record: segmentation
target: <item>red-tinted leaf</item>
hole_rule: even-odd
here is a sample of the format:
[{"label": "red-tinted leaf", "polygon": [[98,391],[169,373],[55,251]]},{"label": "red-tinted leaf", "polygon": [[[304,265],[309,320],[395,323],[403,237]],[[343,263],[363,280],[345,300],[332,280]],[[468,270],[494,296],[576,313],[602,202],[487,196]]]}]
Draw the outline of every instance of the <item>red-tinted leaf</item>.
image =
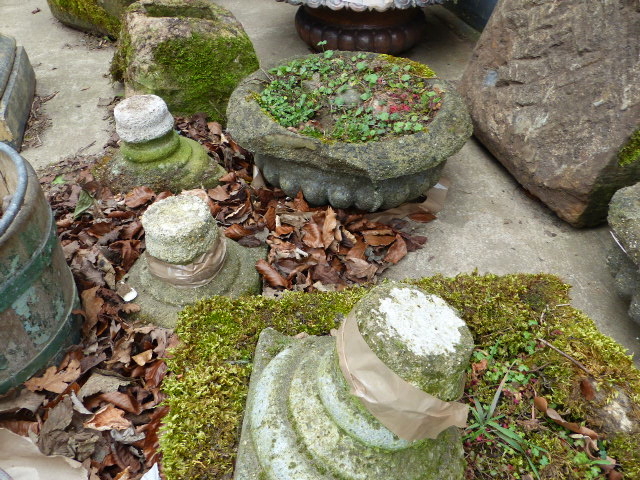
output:
[{"label": "red-tinted leaf", "polygon": [[408,217],[412,220],[417,222],[426,223],[430,222],[436,219],[437,218],[434,214],[427,212],[417,212],[419,213],[414,213],[409,215]]}]

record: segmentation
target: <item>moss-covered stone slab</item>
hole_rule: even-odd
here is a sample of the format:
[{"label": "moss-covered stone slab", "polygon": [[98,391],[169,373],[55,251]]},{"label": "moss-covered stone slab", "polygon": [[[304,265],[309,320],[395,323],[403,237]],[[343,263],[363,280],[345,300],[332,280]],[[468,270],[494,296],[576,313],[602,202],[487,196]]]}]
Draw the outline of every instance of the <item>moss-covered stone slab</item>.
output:
[{"label": "moss-covered stone slab", "polygon": [[[487,369],[510,368],[516,358],[534,374],[532,387],[568,419],[584,423],[601,434],[607,454],[618,461],[626,478],[640,478],[640,373],[620,345],[598,331],[594,323],[581,312],[569,306],[568,287],[554,275],[461,275],[455,278],[432,277],[414,281],[423,290],[441,297],[458,311],[473,335],[477,353],[489,353]],[[165,418],[160,444],[163,455],[163,468],[168,480],[189,478],[228,479],[232,474],[258,335],[265,328],[272,327],[283,335],[294,336],[303,332],[313,335],[327,335],[365,294],[367,289],[357,288],[343,291],[308,294],[290,292],[278,300],[259,296],[236,299],[217,297],[200,302],[182,312],[176,330],[183,343],[167,363],[172,374],[162,384],[171,411]],[[573,463],[577,451],[570,448],[562,429],[540,418],[542,428],[527,431],[518,428],[528,443],[553,452],[546,459],[550,463],[538,467],[541,478],[561,478],[565,480],[583,480],[590,475],[591,465]],[[522,477],[531,472],[524,456],[504,450],[503,455],[485,458],[486,471],[511,465],[510,473]],[[603,418],[601,411],[621,390],[629,399],[629,403],[617,402],[625,411],[631,430],[619,431]],[[482,377],[468,392],[485,405],[490,405],[504,371],[495,377]],[[587,367],[597,389],[596,399],[587,402],[579,390],[586,373],[564,356],[539,342],[537,338],[543,339]],[[531,416],[532,398],[524,396],[517,402],[504,396],[498,405],[498,415],[507,406],[520,420]],[[287,346],[276,342],[272,354]]]},{"label": "moss-covered stone slab", "polygon": [[190,115],[199,112],[205,112],[210,120],[226,123],[226,110],[229,97],[241,79],[258,68],[259,64],[251,42],[241,25],[229,11],[212,2],[179,0],[142,0],[131,5],[124,17],[117,50],[112,63],[111,72],[115,80],[124,81],[127,95],[152,93],[161,96],[167,103],[173,114]]},{"label": "moss-covered stone slab", "polygon": [[91,33],[101,35],[106,35],[112,38],[116,38],[119,33],[121,24],[121,18],[125,10],[134,0],[46,0],[53,16],[62,23],[72,28]]},{"label": "moss-covered stone slab", "polygon": [[36,82],[35,75],[27,54],[23,47],[17,46],[14,38],[0,34],[0,141],[7,143],[16,150],[20,150],[24,133],[29,116],[34,95]]}]

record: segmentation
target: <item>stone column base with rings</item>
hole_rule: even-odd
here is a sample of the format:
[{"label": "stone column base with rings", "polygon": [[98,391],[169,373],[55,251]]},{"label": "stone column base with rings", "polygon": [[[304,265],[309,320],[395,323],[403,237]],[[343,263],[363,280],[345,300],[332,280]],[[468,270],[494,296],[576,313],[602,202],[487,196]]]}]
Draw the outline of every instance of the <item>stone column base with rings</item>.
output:
[{"label": "stone column base with rings", "polygon": [[117,132],[121,140],[120,150],[116,155],[97,166],[94,172],[97,179],[108,186],[113,192],[127,192],[137,186],[147,186],[156,191],[170,191],[175,193],[195,188],[212,188],[219,184],[218,179],[227,172],[212,159],[198,142],[179,135],[173,127],[174,121],[164,101],[156,95],[135,95],[124,100],[115,107],[114,112]]},{"label": "stone column base with rings", "polygon": [[144,321],[173,329],[177,320],[177,313],[185,306],[199,300],[217,295],[236,297],[246,294],[258,294],[261,289],[261,282],[254,263],[266,256],[265,248],[246,248],[223,236],[210,213],[207,203],[195,195],[182,194],[157,201],[149,207],[142,218],[146,242],[146,250],[129,271],[126,283],[138,293],[135,302],[142,308],[135,316]]},{"label": "stone column base with rings", "polygon": [[465,467],[460,429],[466,425],[468,406],[455,401],[463,394],[465,374],[473,348],[473,339],[465,323],[442,299],[407,284],[388,282],[373,289],[356,304],[333,337],[307,337],[302,339],[286,337],[271,329],[262,331],[256,352],[235,472],[234,480],[322,480],[355,479],[417,480],[463,480]]}]

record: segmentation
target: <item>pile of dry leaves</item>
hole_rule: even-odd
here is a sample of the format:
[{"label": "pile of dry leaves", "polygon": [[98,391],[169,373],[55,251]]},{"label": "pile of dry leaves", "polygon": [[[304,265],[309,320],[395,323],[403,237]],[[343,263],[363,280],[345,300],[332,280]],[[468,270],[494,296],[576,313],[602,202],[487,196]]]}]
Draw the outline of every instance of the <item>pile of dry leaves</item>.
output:
[{"label": "pile of dry leaves", "polygon": [[[84,317],[82,344],[70,352],[59,366],[49,368],[43,376],[30,379],[17,397],[0,398],[0,426],[35,439],[43,453],[65,455],[84,463],[93,480],[136,480],[157,461],[158,428],[163,415],[161,383],[167,372],[163,359],[177,340],[169,330],[149,325],[135,325],[127,320],[127,314],[140,310],[136,304],[124,300],[126,288],[122,281],[130,268],[144,250],[144,235],[140,217],[151,203],[171,195],[167,192],[154,192],[146,187],[138,187],[125,195],[115,195],[106,187],[96,182],[90,172],[96,157],[79,157],[68,159],[41,172],[41,184],[54,213],[64,254],[72,270],[82,301],[82,310],[76,312]],[[213,215],[229,237],[248,247],[269,245],[268,259],[259,261],[256,267],[264,278],[265,290],[272,293],[285,289],[312,291],[344,288],[349,285],[373,281],[380,272],[425,243],[426,237],[412,236],[402,230],[409,222],[402,220],[381,223],[359,212],[310,207],[301,195],[294,199],[287,198],[281,190],[252,183],[252,156],[221,131],[219,124],[206,122],[202,115],[189,118],[177,118],[177,127],[182,134],[198,140],[229,172],[215,189],[189,191],[208,202]],[[416,221],[430,221],[434,215],[419,213],[412,216]]]}]

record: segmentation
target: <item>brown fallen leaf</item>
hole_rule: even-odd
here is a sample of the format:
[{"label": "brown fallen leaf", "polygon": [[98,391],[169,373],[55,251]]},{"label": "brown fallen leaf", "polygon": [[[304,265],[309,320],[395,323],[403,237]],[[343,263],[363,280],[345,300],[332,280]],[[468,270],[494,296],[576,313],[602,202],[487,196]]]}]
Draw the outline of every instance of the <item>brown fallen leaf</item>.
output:
[{"label": "brown fallen leaf", "polygon": [[303,235],[302,238],[302,242],[306,245],[311,248],[325,248],[322,231],[318,225],[314,222],[310,222],[305,224],[302,228]]},{"label": "brown fallen leaf", "polygon": [[67,388],[69,383],[74,381],[81,375],[80,362],[74,358],[64,370],[58,371],[56,366],[49,367],[41,377],[33,377],[24,383],[25,387],[32,391],[39,391],[44,390],[60,394],[64,392]]},{"label": "brown fallen leaf", "polygon": [[594,431],[586,427],[580,425],[574,422],[569,422],[565,420],[553,409],[548,407],[547,401],[542,397],[536,396],[534,399],[534,404],[538,410],[545,414],[556,423],[575,433],[586,435],[593,439],[598,439],[599,435]]},{"label": "brown fallen leaf", "polygon": [[391,235],[387,235],[369,234],[366,231],[362,233],[365,241],[368,245],[373,246],[385,246],[389,245],[395,241],[396,236]]},{"label": "brown fallen leaf", "polygon": [[125,196],[125,204],[130,208],[136,208],[141,206],[151,201],[155,198],[155,193],[149,187],[145,186],[140,186],[136,187]]},{"label": "brown fallen leaf", "polygon": [[335,211],[331,207],[327,207],[325,218],[323,223],[322,232],[322,242],[325,249],[329,248],[334,241],[339,238],[335,235],[340,235],[339,229],[337,229],[338,223]]},{"label": "brown fallen leaf", "polygon": [[392,244],[383,260],[395,264],[396,264],[403,258],[407,255],[407,249],[406,244],[401,235],[398,234],[394,243]]},{"label": "brown fallen leaf", "polygon": [[593,382],[587,378],[583,378],[580,383],[581,392],[585,399],[588,401],[595,399],[595,390]]},{"label": "brown fallen leaf", "polygon": [[152,359],[153,355],[153,349],[150,349],[145,351],[131,357],[132,360],[136,363],[141,366],[143,366],[149,362]]},{"label": "brown fallen leaf", "polygon": [[437,218],[434,214],[427,212],[419,212],[408,215],[408,218],[414,221],[423,223],[427,223],[432,221],[436,219]]},{"label": "brown fallen leaf", "polygon": [[107,404],[96,412],[90,419],[83,423],[84,427],[100,431],[115,430],[124,430],[128,428],[132,425],[128,419],[124,418],[125,412],[111,404]]},{"label": "brown fallen leaf", "polygon": [[283,277],[270,265],[263,259],[260,259],[256,264],[256,269],[265,279],[270,286],[274,287],[278,287],[287,288],[289,284],[284,277]]},{"label": "brown fallen leaf", "polygon": [[238,240],[246,236],[250,235],[254,233],[253,231],[245,228],[239,224],[232,224],[224,230],[225,236],[234,240]]}]

